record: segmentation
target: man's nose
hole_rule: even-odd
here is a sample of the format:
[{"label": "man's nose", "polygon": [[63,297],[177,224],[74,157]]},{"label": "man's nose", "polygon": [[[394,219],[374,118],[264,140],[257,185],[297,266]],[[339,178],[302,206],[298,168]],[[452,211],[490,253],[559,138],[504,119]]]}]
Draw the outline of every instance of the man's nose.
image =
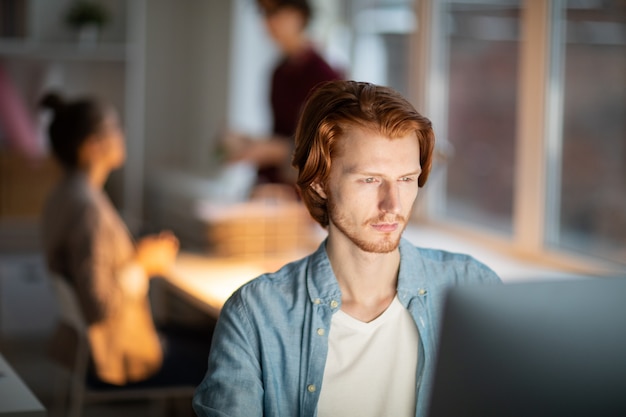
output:
[{"label": "man's nose", "polygon": [[388,182],[383,183],[379,189],[380,191],[380,198],[379,207],[382,212],[396,214],[400,212],[401,208],[399,190],[399,185],[394,183]]}]

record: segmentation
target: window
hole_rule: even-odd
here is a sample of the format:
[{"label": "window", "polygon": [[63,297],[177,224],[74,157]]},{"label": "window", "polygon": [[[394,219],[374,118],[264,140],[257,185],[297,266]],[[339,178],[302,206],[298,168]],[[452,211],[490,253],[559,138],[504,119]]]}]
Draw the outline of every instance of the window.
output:
[{"label": "window", "polygon": [[626,262],[626,40],[626,4],[622,1],[570,1],[562,15],[565,35],[562,44],[563,51],[562,86],[562,125],[561,166],[554,179],[558,186],[558,199],[552,208],[555,228],[548,237],[548,242],[557,247],[619,261]]},{"label": "window", "polygon": [[487,3],[449,2],[446,12],[447,30],[448,95],[447,128],[450,149],[447,170],[446,197],[446,215],[492,228],[500,232],[510,234],[512,227],[516,118],[516,109],[519,44],[519,7],[517,2],[497,2]]},{"label": "window", "polygon": [[418,20],[417,43],[420,48],[415,95],[422,94],[423,110],[434,122],[441,148],[446,156],[438,191],[430,192],[429,217],[465,226],[485,235],[496,236],[516,251],[541,257],[606,261],[613,266],[626,265],[626,85],[626,4],[622,1],[583,0],[541,1],[506,0],[416,0]]}]

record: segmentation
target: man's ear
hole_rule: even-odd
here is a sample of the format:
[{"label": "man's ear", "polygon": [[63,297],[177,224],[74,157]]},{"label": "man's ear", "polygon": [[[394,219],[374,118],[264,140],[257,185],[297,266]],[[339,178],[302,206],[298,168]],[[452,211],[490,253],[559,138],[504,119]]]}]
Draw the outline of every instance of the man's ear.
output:
[{"label": "man's ear", "polygon": [[312,183],[311,182],[310,187],[314,189],[317,194],[321,197],[325,199],[327,198],[327,196],[324,190],[324,189],[319,182],[316,181]]}]

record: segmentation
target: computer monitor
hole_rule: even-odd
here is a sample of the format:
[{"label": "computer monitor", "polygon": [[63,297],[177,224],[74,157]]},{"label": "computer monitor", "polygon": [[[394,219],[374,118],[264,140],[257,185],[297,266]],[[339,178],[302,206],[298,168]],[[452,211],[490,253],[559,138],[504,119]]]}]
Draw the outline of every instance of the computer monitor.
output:
[{"label": "computer monitor", "polygon": [[532,282],[487,286],[461,286],[451,289],[447,295],[433,387],[428,417],[575,417],[626,416],[626,278],[590,278],[579,280]]}]

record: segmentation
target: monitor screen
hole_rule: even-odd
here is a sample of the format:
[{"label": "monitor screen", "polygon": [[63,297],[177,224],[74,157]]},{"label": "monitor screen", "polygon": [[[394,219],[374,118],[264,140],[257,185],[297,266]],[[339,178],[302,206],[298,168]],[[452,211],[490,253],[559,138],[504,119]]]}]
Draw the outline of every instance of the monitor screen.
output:
[{"label": "monitor screen", "polygon": [[447,295],[430,407],[429,417],[471,416],[490,417],[626,416],[626,278],[591,278],[582,280],[519,283],[496,286],[461,286],[451,289]]}]

